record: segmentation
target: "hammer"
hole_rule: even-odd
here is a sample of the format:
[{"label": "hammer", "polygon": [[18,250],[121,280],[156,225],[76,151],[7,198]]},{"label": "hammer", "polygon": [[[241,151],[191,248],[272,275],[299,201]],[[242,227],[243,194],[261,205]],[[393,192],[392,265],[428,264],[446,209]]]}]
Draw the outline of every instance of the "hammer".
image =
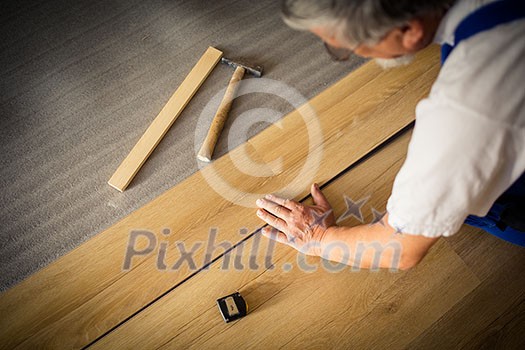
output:
[{"label": "hammer", "polygon": [[257,77],[262,77],[263,68],[259,66],[251,67],[241,63],[230,60],[226,58],[222,58],[220,61],[236,69],[235,70],[229,83],[223,98],[213,119],[207,135],[198,153],[197,158],[202,161],[206,162],[210,162],[218,139],[226,121],[229,111],[230,110],[238,88],[239,82],[247,72]]}]

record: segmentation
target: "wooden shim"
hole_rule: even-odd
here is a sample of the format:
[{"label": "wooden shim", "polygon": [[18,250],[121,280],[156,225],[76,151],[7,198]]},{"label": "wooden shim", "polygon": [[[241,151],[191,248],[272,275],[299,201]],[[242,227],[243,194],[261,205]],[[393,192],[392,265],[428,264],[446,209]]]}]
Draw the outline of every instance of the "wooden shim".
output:
[{"label": "wooden shim", "polygon": [[[24,342],[25,346],[36,344],[60,347],[82,347],[116,325],[173,286],[187,278],[193,271],[185,264],[177,270],[162,271],[156,268],[156,256],[135,257],[130,271],[121,270],[131,230],[148,230],[173,247],[177,241],[183,241],[189,249],[195,242],[204,242],[208,239],[210,228],[218,228],[217,242],[225,241],[236,242],[244,238],[238,235],[241,227],[252,231],[261,226],[261,221],[256,217],[254,209],[242,207],[227,200],[210,188],[202,172],[198,172],[132,214],[0,296],[0,327],[3,331],[0,339],[8,348]],[[371,61],[310,101],[318,116],[324,136],[324,153],[318,173],[311,181],[325,183],[412,122],[416,103],[427,94],[439,68],[438,50],[434,47],[422,53],[412,66],[384,72]],[[246,191],[270,193],[286,185],[302,166],[308,150],[302,143],[304,124],[298,113],[294,112],[282,119],[283,130],[258,134],[253,139],[212,163],[219,174]],[[283,156],[285,166],[280,174],[267,178],[248,176],[239,172],[232,160],[247,151],[252,162],[264,164],[263,158],[270,160],[277,155]],[[293,136],[296,142],[278,151],[264,149],[265,141],[258,138],[275,138],[283,133]],[[290,189],[288,194],[298,199],[307,195],[309,184],[301,184]],[[176,249],[169,249],[166,256],[167,261],[174,262],[178,257]],[[201,267],[205,252],[200,248],[193,256]],[[167,237],[160,232],[168,227],[172,232]],[[222,250],[217,249],[212,258],[219,256]]]},{"label": "wooden shim", "polygon": [[134,147],[115,172],[107,183],[121,192],[125,190],[142,166],[159,143],[186,106],[216,65],[222,56],[222,52],[212,47],[209,47],[178,88],[158,115],[153,121]]},{"label": "wooden shim", "polygon": [[[94,344],[93,349],[111,349],[140,348],[145,349],[194,348],[198,349],[219,348],[341,348],[354,349],[377,348],[403,348],[462,298],[479,285],[479,281],[444,240],[440,240],[420,266],[409,272],[391,273],[386,270],[372,273],[368,271],[354,272],[348,266],[335,273],[326,271],[320,258],[308,258],[305,265],[317,268],[315,272],[306,272],[299,268],[299,254],[288,246],[278,245],[271,256],[272,268],[268,269],[265,263],[271,242],[265,238],[254,236],[228,258],[222,257],[207,270],[201,272]],[[371,207],[383,210],[396,174],[404,160],[410,135],[406,133],[365,161],[343,175],[323,189],[338,216],[346,210],[343,193],[355,199],[373,195],[363,208],[367,223],[372,219]],[[250,308],[248,316],[234,323],[225,324],[214,303],[215,299],[228,294],[238,289],[247,301]],[[244,268],[239,270],[233,266],[237,255]],[[254,250],[256,254],[250,266],[250,255]]]}]

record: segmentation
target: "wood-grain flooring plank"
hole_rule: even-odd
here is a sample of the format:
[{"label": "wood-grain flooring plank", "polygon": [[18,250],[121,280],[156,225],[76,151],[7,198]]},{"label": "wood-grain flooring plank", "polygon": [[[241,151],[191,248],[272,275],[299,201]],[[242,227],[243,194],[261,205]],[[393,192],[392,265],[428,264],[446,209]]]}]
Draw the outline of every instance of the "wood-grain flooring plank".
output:
[{"label": "wood-grain flooring plank", "polygon": [[[190,266],[185,265],[176,269],[157,269],[157,254],[162,240],[174,249],[168,250],[165,259],[173,265],[182,255],[176,248],[176,243],[185,244],[188,249],[200,242],[205,243],[212,228],[218,231],[216,243],[224,241],[235,243],[242,239],[241,230],[253,231],[261,225],[252,208],[254,194],[277,192],[294,179],[304,164],[304,157],[311,148],[302,144],[303,135],[297,125],[304,124],[301,117],[293,113],[282,120],[283,133],[298,142],[285,141],[287,146],[265,148],[264,138],[274,138],[272,131],[263,132],[244,145],[239,147],[70,253],[0,296],[0,312],[5,316],[0,321],[2,345],[11,348],[20,344],[24,346],[83,347],[195,272]],[[323,140],[312,149],[314,154],[324,147],[318,170],[310,180],[322,183],[326,182],[413,121],[416,101],[427,94],[438,71],[438,53],[434,46],[422,54],[412,67],[382,72],[372,63],[365,65],[311,101],[323,132]],[[133,259],[130,270],[122,270],[130,234],[134,230],[145,230],[151,232],[157,241],[154,251],[147,255]],[[247,167],[254,163],[272,165],[274,176],[263,178],[238,172],[238,162]],[[283,191],[287,196],[301,199],[307,194],[309,183],[297,183]],[[219,183],[227,192],[219,194],[209,186],[218,184],[207,178],[211,169],[230,182]],[[193,254],[198,268],[204,265],[206,253],[202,247]],[[284,161],[283,169],[276,169],[271,161],[279,154]],[[222,255],[223,249],[212,251],[212,258]],[[169,229],[168,236],[162,233]]]},{"label": "wood-grain flooring plank", "polygon": [[491,324],[487,330],[480,334],[475,339],[465,346],[466,349],[525,349],[525,338],[523,335],[525,332],[525,297],[521,301],[518,305],[514,305],[509,308],[506,313]]},{"label": "wood-grain flooring plank", "polygon": [[[241,270],[224,269],[224,258],[219,259],[210,269],[201,272],[94,344],[92,348],[141,348],[145,349],[164,348],[287,348],[401,348],[412,340],[478,285],[479,281],[444,240],[440,240],[420,265],[411,271],[398,273],[385,270],[376,272],[354,271],[349,267],[330,271],[323,267],[326,262],[314,257],[308,257],[305,264],[294,249],[281,245],[269,249],[272,242],[256,234],[245,242],[243,258],[247,268],[250,252],[258,246],[256,260],[260,263],[257,269],[246,268]],[[389,194],[395,175],[403,162],[409,137],[407,133],[327,186],[324,191],[338,214],[345,210],[342,194],[360,197],[372,194],[365,211],[369,220],[371,207],[381,208]],[[238,289],[246,299],[251,311],[247,317],[234,323],[224,324],[215,304],[215,299]],[[263,264],[272,249],[272,270]],[[315,268],[314,272],[305,272],[304,267]]]},{"label": "wood-grain flooring plank", "polygon": [[[510,308],[516,307],[523,301],[525,281],[522,271],[525,261],[525,252],[518,254],[499,267],[494,269],[490,275],[484,279],[480,285],[448,312],[411,343],[408,348],[415,349],[442,349],[475,348],[471,345],[479,344],[476,339],[484,334],[495,320],[499,319]],[[481,261],[491,255],[495,258],[500,256],[498,251],[481,255],[477,258]]]},{"label": "wood-grain flooring plank", "polygon": [[493,273],[497,272],[509,261],[513,259],[517,256],[524,253],[523,247],[517,246],[496,237],[479,229],[465,225],[463,229],[463,234],[450,237],[448,241],[451,246],[455,251],[465,262],[474,273],[482,280],[490,277]]}]

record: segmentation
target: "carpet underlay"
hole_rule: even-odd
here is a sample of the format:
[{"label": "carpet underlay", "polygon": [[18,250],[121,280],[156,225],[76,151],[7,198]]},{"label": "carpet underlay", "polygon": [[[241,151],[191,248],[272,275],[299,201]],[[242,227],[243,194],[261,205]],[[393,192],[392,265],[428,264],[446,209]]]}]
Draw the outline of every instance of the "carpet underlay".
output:
[{"label": "carpet underlay", "polygon": [[[0,189],[3,199],[0,205],[0,290],[5,290],[100,232],[199,170],[195,154],[209,125],[201,115],[215,95],[225,88],[233,70],[225,65],[218,65],[186,108],[125,192],[119,193],[108,185],[107,181],[209,45],[217,47],[229,58],[263,66],[265,70],[263,88],[275,82],[284,83],[288,91],[297,91],[306,99],[311,98],[362,64],[365,60],[355,57],[343,64],[331,61],[319,40],[309,33],[293,31],[282,22],[279,13],[280,1],[187,0],[183,1],[155,0],[53,1],[7,1],[0,5],[0,30],[3,39],[0,43],[0,139],[2,154],[0,161]],[[278,94],[251,92],[237,98],[216,150],[215,157],[219,157],[256,134],[292,110],[293,106]]]}]

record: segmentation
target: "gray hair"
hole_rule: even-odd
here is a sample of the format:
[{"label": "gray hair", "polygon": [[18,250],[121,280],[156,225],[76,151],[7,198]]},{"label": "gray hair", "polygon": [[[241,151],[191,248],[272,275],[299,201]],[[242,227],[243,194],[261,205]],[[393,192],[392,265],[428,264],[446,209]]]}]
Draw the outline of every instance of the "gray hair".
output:
[{"label": "gray hair", "polygon": [[284,0],[282,4],[282,13],[284,21],[292,28],[300,30],[306,30],[316,27],[323,27],[327,29],[338,39],[351,45],[364,44],[376,44],[392,29],[403,26],[409,21],[420,16],[439,12],[448,9],[456,0],[329,0]]}]

